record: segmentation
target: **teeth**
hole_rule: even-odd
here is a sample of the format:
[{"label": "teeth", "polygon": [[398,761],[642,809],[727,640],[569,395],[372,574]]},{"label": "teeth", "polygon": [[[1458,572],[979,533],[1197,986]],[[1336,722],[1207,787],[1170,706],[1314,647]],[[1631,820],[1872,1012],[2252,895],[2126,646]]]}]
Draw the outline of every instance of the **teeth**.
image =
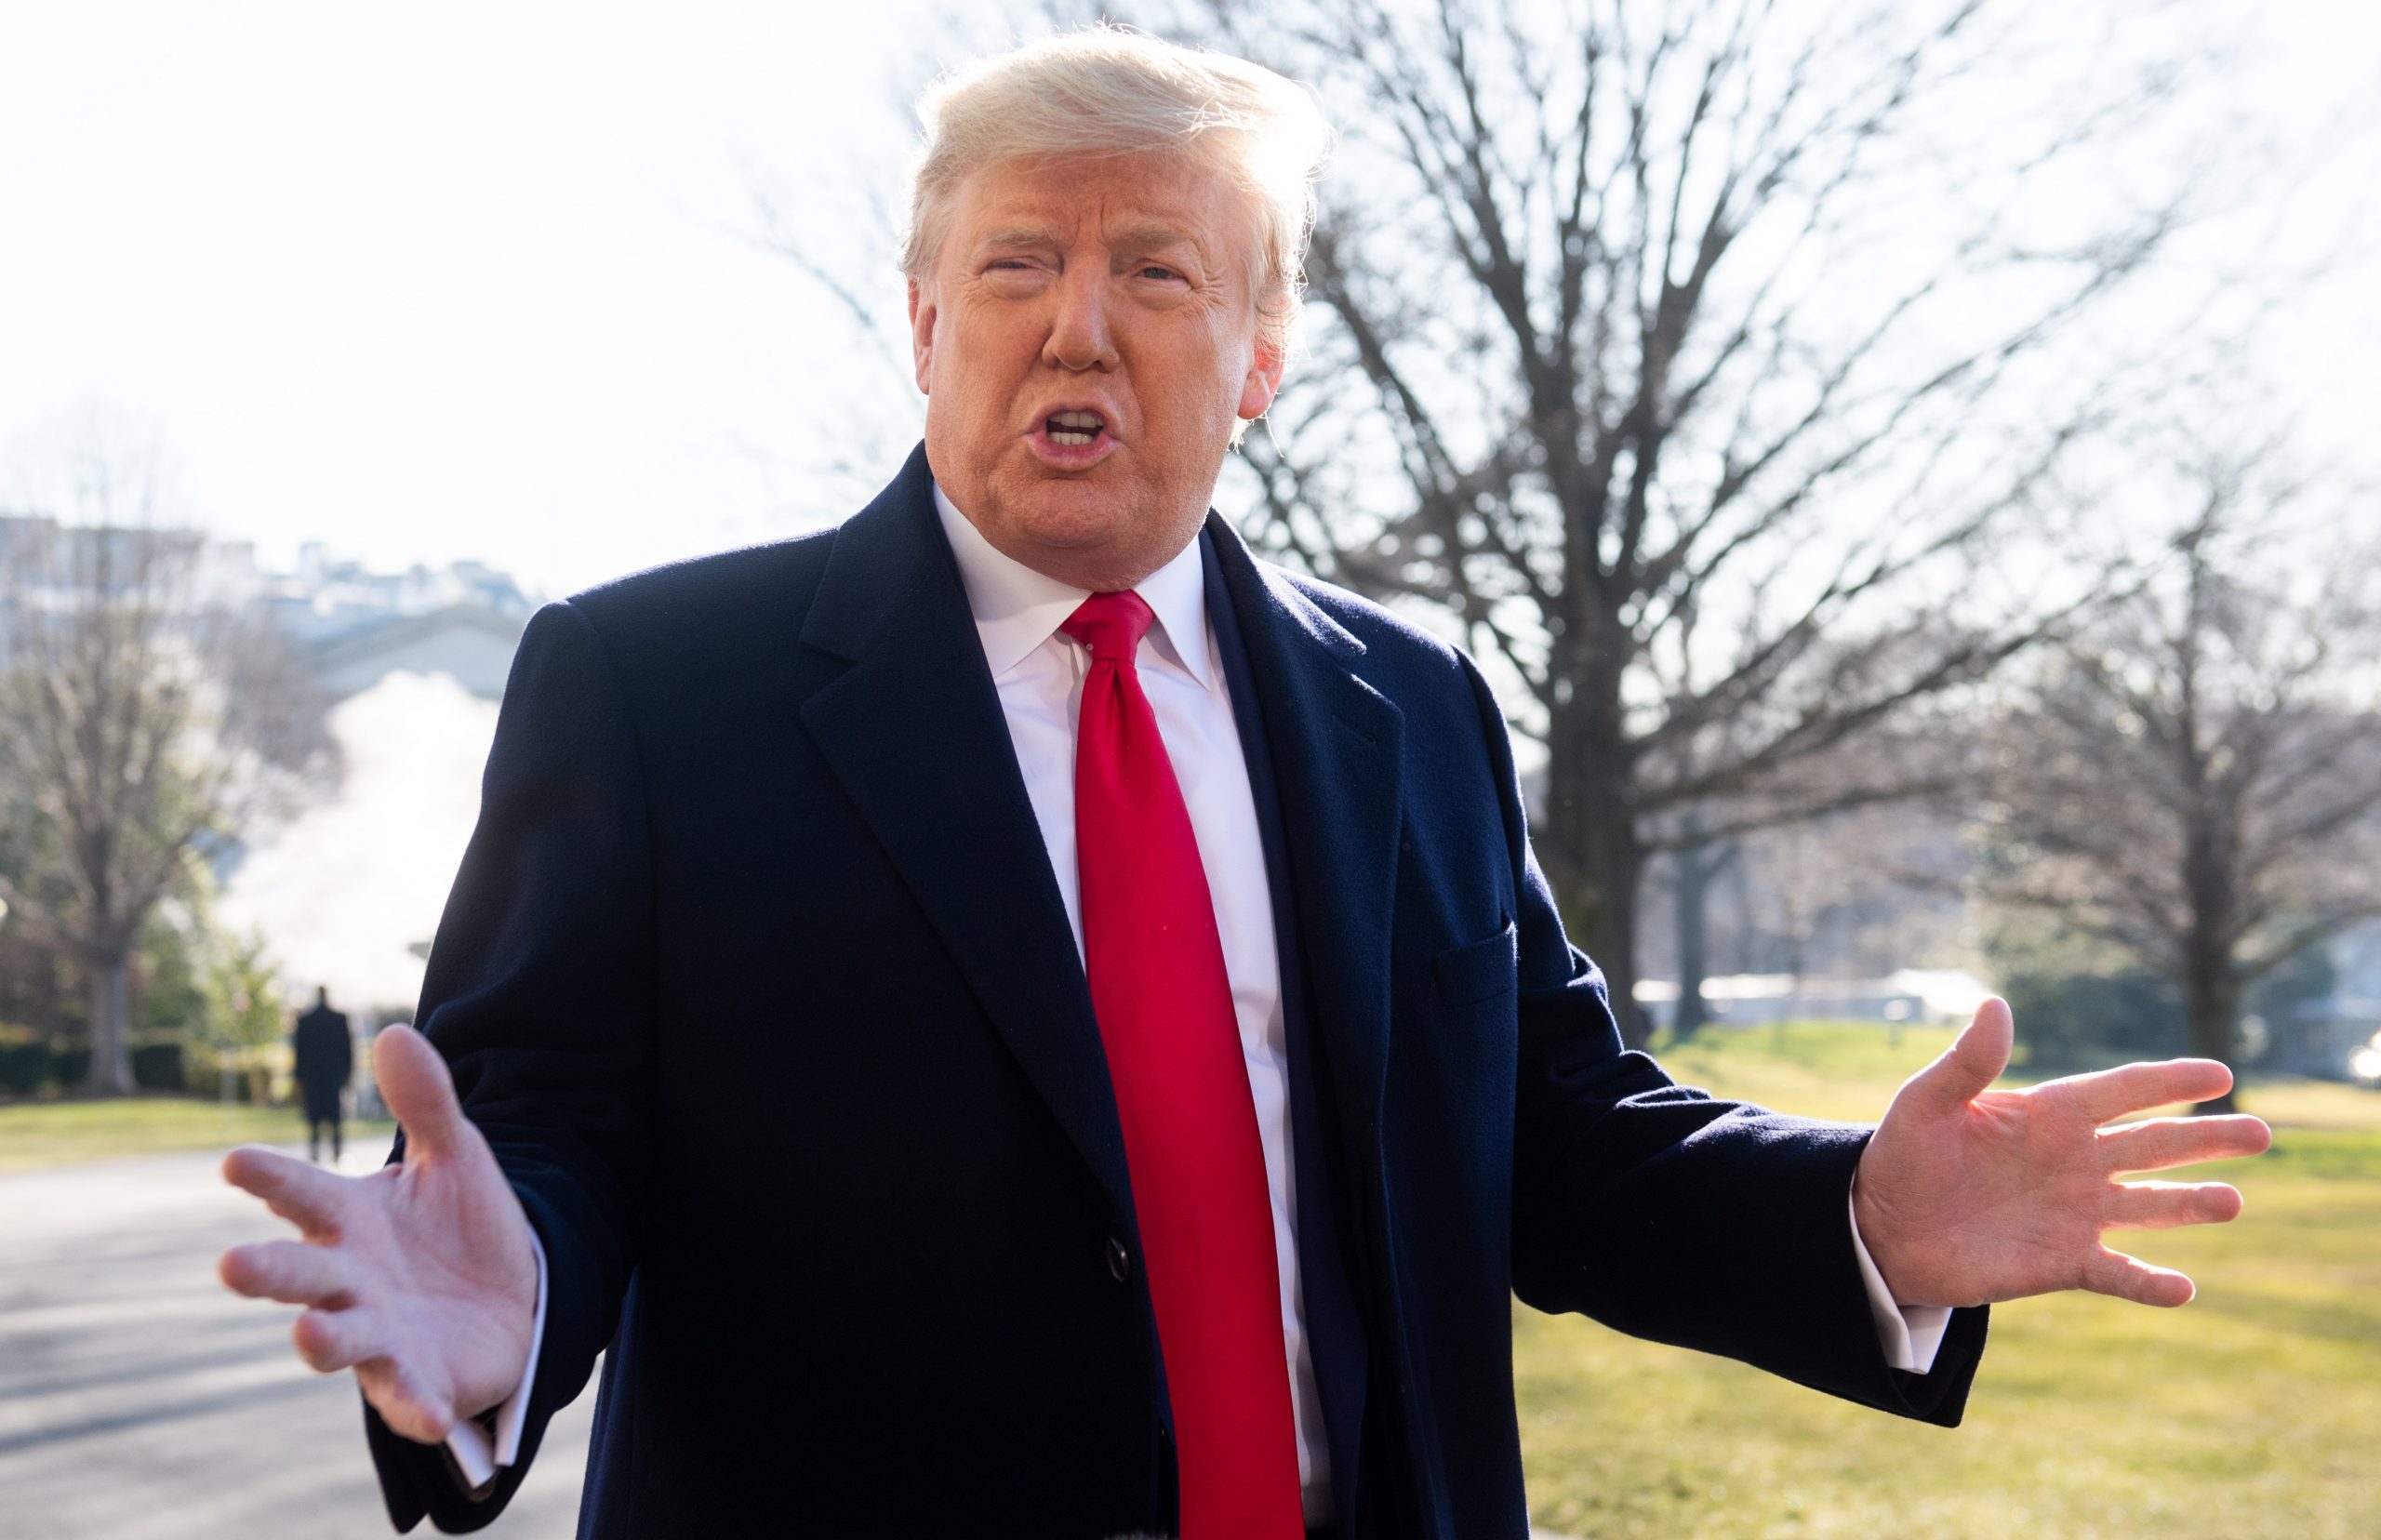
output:
[{"label": "teeth", "polygon": [[1051,443],[1061,446],[1079,447],[1091,445],[1105,428],[1105,420],[1097,412],[1084,410],[1067,410],[1051,414],[1045,420],[1045,431]]}]

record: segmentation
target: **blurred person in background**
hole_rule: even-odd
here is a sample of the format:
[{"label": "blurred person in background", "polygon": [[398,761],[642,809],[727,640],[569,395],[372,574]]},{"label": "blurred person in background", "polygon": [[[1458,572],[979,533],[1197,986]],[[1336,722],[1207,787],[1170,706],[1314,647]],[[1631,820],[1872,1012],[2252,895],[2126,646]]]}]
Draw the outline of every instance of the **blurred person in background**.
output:
[{"label": "blurred person in background", "polygon": [[308,1131],[309,1161],[320,1164],[323,1135],[327,1130],[334,1166],[342,1153],[343,1098],[353,1075],[353,1046],[349,1016],[330,1007],[326,987],[318,986],[315,1003],[297,1017],[293,1033],[294,1070]]}]

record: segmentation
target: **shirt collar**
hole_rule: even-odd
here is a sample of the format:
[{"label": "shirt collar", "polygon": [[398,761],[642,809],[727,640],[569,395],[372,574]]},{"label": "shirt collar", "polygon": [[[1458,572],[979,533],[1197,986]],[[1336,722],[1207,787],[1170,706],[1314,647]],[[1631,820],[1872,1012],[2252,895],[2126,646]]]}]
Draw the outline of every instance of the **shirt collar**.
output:
[{"label": "shirt collar", "polygon": [[[960,571],[991,672],[997,680],[1054,634],[1091,592],[1039,572],[999,551],[951,501],[938,482],[934,489],[936,507]],[[1156,616],[1155,640],[1204,688],[1215,689],[1215,665],[1205,621],[1204,564],[1200,541],[1194,538],[1180,552],[1134,589]]]}]

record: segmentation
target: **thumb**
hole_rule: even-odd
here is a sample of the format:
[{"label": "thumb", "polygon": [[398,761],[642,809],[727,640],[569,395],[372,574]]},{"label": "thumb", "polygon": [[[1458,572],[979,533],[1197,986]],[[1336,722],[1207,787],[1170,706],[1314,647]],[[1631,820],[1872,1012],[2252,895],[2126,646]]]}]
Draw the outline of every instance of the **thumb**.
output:
[{"label": "thumb", "polygon": [[409,1148],[429,1155],[449,1155],[460,1147],[468,1130],[446,1061],[423,1035],[410,1026],[399,1024],[383,1029],[375,1038],[372,1050],[374,1069],[383,1101],[405,1132]]},{"label": "thumb", "polygon": [[1944,1109],[1962,1107],[1989,1087],[2007,1067],[2014,1041],[2014,1021],[2007,1003],[1998,996],[1987,998],[1976,1010],[1972,1020],[1942,1055],[1912,1078],[1909,1088]]}]

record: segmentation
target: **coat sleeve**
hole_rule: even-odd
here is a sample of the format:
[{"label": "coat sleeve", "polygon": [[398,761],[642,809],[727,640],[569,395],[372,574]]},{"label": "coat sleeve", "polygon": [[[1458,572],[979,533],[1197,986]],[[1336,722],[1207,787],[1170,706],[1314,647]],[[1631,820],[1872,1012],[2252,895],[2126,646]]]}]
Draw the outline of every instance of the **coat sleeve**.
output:
[{"label": "coat sleeve", "polygon": [[1847,1195],[1870,1128],[1787,1116],[1674,1083],[1648,1055],[1624,1049],[1600,970],[1565,939],[1550,890],[1530,847],[1504,719],[1483,680],[1466,662],[1499,781],[1515,893],[1520,990],[1513,1190],[1513,1277],[1517,1296],[1541,1311],[1583,1313],[1634,1335],[1736,1359],[1813,1387],[1902,1415],[1955,1426],[1982,1352],[1988,1313],[1982,1308],[1956,1311],[1931,1372],[1922,1376],[1887,1366],[1854,1250]]},{"label": "coat sleeve", "polygon": [[601,637],[583,610],[564,603],[544,608],[531,620],[513,664],[484,779],[481,814],[432,945],[418,1021],[451,1067],[464,1110],[486,1135],[546,1250],[549,1285],[545,1332],[517,1458],[486,1490],[467,1494],[445,1450],[404,1440],[366,1408],[367,1436],[392,1520],[404,1532],[426,1515],[448,1533],[480,1529],[500,1513],[524,1478],[552,1414],[577,1396],[611,1336],[641,1244],[647,1184],[654,954],[647,807],[634,728]]}]

